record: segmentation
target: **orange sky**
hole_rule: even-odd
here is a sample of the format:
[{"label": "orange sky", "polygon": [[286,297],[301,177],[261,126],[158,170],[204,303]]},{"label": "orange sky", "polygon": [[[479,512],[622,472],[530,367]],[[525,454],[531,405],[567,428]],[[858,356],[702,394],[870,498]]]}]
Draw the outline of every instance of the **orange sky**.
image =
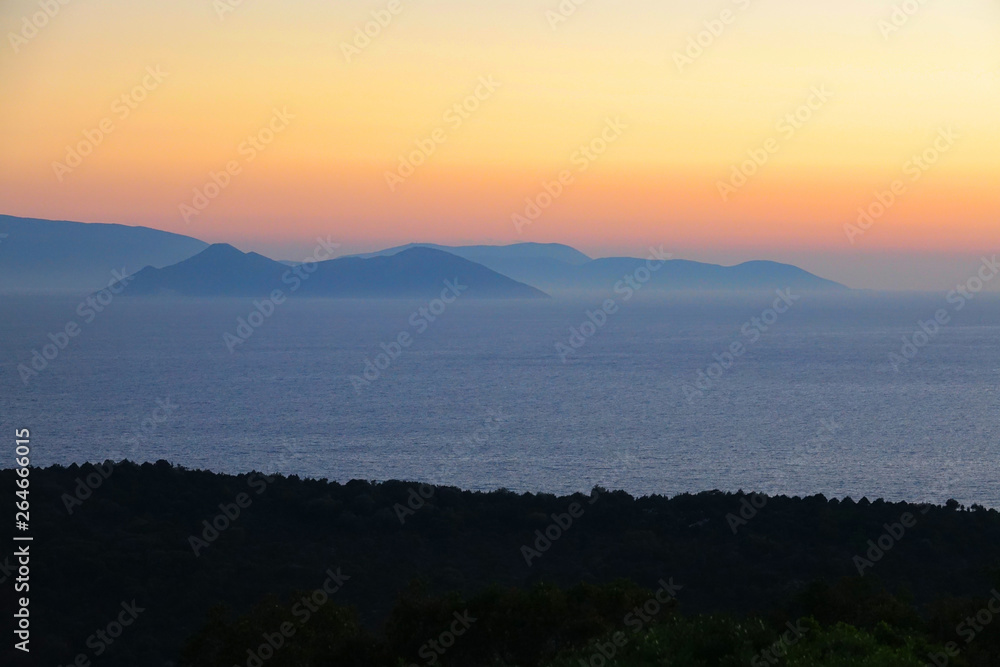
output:
[{"label": "orange sky", "polygon": [[[926,3],[891,30],[894,3],[856,0],[822,4],[775,0],[728,0],[687,4],[588,0],[563,21],[553,18],[558,2],[518,0],[496,3],[425,0],[322,2],[262,0],[177,0],[168,4],[94,0],[68,3],[31,30],[38,3],[15,0],[0,5],[0,21],[7,43],[0,50],[0,73],[6,100],[0,108],[0,212],[22,216],[141,224],[285,256],[304,252],[317,234],[330,235],[351,251],[412,241],[463,242],[561,241],[596,255],[637,252],[662,243],[680,257],[732,262],[754,258],[784,259],[860,287],[940,287],[974,269],[977,255],[997,249],[1000,159],[1000,3],[984,0]],[[897,180],[898,196],[862,234],[844,231]],[[197,195],[229,166],[228,184],[195,215]],[[547,207],[520,231],[512,218],[540,197]],[[386,23],[369,42],[351,40],[374,16]],[[548,205],[544,185],[563,173],[563,191]],[[398,163],[421,145],[425,148],[411,174]],[[731,173],[754,155],[745,184]],[[926,151],[935,161],[923,168],[912,160]],[[75,167],[67,148],[88,152]],[[239,5],[220,16],[216,8],[227,1]],[[942,129],[953,134],[952,142],[936,141]],[[580,152],[593,141],[594,156]]]}]

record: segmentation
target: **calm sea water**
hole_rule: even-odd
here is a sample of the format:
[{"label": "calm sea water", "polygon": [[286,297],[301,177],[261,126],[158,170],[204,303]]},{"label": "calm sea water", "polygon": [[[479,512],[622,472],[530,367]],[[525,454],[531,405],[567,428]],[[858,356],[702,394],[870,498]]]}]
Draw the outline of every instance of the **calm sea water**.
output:
[{"label": "calm sea water", "polygon": [[[244,300],[186,301],[116,300],[95,317],[77,311],[78,299],[13,297],[0,301],[0,425],[13,441],[13,428],[31,428],[34,462],[39,465],[126,458],[229,472],[261,470],[332,479],[416,480],[474,488],[565,493],[602,485],[640,494],[718,489],[941,502],[947,498],[999,507],[1000,298],[980,297],[959,311],[941,295],[883,296],[859,294],[837,298],[804,297],[776,320],[767,311],[776,296],[619,301],[605,324],[564,362],[556,350],[604,299],[594,296],[529,303],[456,302],[423,329],[415,302],[287,301],[231,353],[222,334],[237,334],[237,317],[247,317],[254,305]],[[17,370],[71,321],[81,331],[26,384]],[[941,308],[951,320],[895,370],[888,357]],[[355,380],[388,344],[405,332],[411,342],[368,384]],[[729,365],[724,353],[737,341],[745,351]],[[710,367],[717,353],[729,368]]]}]

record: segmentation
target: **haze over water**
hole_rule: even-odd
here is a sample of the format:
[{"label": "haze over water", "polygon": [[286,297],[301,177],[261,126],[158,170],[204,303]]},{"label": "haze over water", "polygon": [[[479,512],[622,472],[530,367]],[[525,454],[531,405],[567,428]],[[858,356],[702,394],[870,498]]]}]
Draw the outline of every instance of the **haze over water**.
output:
[{"label": "haze over water", "polygon": [[[639,494],[745,489],[770,493],[941,502],[949,498],[1000,508],[997,405],[1000,374],[1000,298],[980,295],[896,372],[888,360],[923,321],[947,305],[944,295],[846,295],[802,298],[754,341],[740,329],[769,306],[775,295],[734,298],[678,297],[625,302],[564,364],[555,350],[607,295],[533,302],[457,302],[421,332],[409,320],[419,303],[289,300],[231,354],[222,339],[254,306],[245,300],[115,301],[25,386],[16,370],[74,315],[79,298],[7,298],[0,305],[1,366],[7,388],[0,396],[2,428],[30,427],[35,435],[35,465],[127,458],[237,473],[254,469],[333,479],[407,479],[470,488],[565,493],[600,485]],[[356,388],[366,363],[405,330],[414,340],[373,382]],[[737,340],[747,349],[704,393],[690,390],[703,372]],[[177,406],[163,422],[141,426],[166,399]]]}]

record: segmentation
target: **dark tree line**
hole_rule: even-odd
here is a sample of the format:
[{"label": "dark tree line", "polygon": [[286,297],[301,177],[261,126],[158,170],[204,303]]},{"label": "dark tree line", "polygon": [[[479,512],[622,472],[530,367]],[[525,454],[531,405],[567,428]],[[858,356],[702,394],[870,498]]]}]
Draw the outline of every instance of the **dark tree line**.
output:
[{"label": "dark tree line", "polygon": [[[626,606],[647,598],[666,579],[682,585],[669,609],[633,635],[619,656],[689,637],[692,647],[713,634],[748,638],[731,655],[763,650],[777,640],[786,621],[813,618],[819,629],[788,652],[818,650],[823,641],[883,645],[917,652],[956,641],[964,648],[949,664],[1000,664],[994,644],[1000,625],[985,628],[967,648],[956,629],[963,613],[977,612],[1000,581],[1000,513],[978,507],[920,507],[898,503],[784,497],[760,498],[722,492],[634,498],[621,491],[558,497],[549,494],[483,493],[397,482],[347,482],[250,475],[231,476],[179,468],[162,461],[155,464],[118,463],[83,502],[66,504],[80,480],[101,472],[91,465],[32,470],[32,611],[39,665],[69,665],[79,654],[99,665],[167,665],[185,658],[185,665],[246,664],[247,639],[266,632],[285,614],[295,623],[303,616],[302,596],[321,590],[331,571],[348,577],[266,664],[278,665],[297,651],[320,651],[299,664],[348,664],[330,652],[366,655],[385,664],[426,664],[420,647],[449,628],[449,616],[474,604],[481,617],[467,629],[468,639],[439,657],[442,664],[546,664],[588,650],[622,630]],[[133,601],[144,611],[98,657],[91,637]],[[732,521],[752,499],[762,506],[743,524]],[[10,585],[3,583],[3,615],[15,605]],[[13,488],[13,471],[0,471],[3,488]],[[907,513],[916,518],[901,534],[897,527]],[[972,662],[992,650],[996,661]],[[704,646],[730,646],[717,637]]]}]

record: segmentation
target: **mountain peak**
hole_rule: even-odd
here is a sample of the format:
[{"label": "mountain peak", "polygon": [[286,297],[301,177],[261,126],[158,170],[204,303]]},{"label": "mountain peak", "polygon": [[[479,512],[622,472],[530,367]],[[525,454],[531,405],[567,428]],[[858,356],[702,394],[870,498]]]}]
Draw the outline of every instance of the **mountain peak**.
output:
[{"label": "mountain peak", "polygon": [[138,273],[126,293],[132,295],[231,296],[241,297],[267,295],[276,290],[293,291],[303,296],[346,298],[398,298],[433,299],[450,283],[464,286],[471,298],[546,298],[546,294],[481,265],[435,248],[413,247],[392,255],[364,259],[355,257],[333,259],[317,263],[311,273],[299,274],[288,266],[255,253],[244,253],[229,244],[219,243],[210,246],[194,257],[162,269],[148,269]]},{"label": "mountain peak", "polygon": [[208,246],[200,255],[204,257],[216,258],[223,257],[233,257],[242,256],[246,254],[241,251],[230,244],[226,243],[215,243]]}]

